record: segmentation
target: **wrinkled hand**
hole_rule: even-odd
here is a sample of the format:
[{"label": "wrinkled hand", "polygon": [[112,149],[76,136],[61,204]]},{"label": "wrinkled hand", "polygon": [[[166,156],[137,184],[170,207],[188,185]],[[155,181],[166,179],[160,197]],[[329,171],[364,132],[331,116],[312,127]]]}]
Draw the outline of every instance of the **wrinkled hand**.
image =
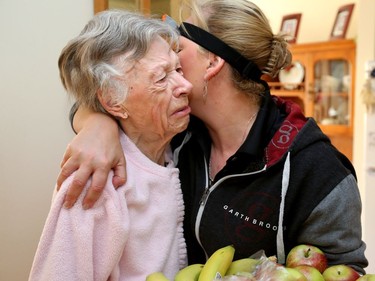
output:
[{"label": "wrinkled hand", "polygon": [[76,172],[72,183],[67,192],[64,203],[64,207],[71,208],[78,198],[90,177],[92,177],[91,185],[83,201],[83,208],[87,209],[91,208],[101,195],[105,186],[110,170],[113,169],[114,173],[112,180],[113,185],[117,188],[125,183],[126,179],[125,164],[125,160],[118,136],[118,132],[110,134],[106,132],[102,132],[94,137],[92,137],[92,131],[85,132],[84,128],[79,134],[74,137],[72,141],[68,146],[61,163],[61,170],[58,176],[57,183],[57,190],[59,190],[63,182],[74,172]]}]

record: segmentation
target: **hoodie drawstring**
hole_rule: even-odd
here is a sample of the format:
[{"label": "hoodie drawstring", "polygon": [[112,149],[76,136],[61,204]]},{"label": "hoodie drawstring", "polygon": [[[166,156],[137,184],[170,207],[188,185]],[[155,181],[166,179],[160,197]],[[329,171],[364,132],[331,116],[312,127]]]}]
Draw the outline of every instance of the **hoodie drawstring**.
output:
[{"label": "hoodie drawstring", "polygon": [[281,200],[279,214],[278,228],[277,237],[277,253],[278,263],[283,264],[285,263],[285,252],[283,234],[283,219],[284,215],[285,199],[287,191],[289,186],[290,172],[290,153],[289,151],[284,165],[282,179]]}]

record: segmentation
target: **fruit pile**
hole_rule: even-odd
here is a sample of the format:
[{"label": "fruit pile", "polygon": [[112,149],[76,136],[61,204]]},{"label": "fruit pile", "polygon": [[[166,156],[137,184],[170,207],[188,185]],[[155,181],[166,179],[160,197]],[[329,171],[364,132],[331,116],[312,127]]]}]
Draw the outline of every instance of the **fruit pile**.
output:
[{"label": "fruit pile", "polygon": [[[375,281],[375,274],[368,274],[361,276],[351,267],[343,264],[328,266],[325,254],[316,246],[302,244],[295,247],[288,253],[285,265],[278,264],[275,257],[266,257],[265,255],[255,258],[246,258],[233,261],[235,250],[233,246],[227,246],[219,249],[211,255],[205,264],[192,264],[180,270],[176,275],[174,281],[275,281]],[[151,274],[147,277],[146,281],[170,281],[160,272],[156,272]]]}]

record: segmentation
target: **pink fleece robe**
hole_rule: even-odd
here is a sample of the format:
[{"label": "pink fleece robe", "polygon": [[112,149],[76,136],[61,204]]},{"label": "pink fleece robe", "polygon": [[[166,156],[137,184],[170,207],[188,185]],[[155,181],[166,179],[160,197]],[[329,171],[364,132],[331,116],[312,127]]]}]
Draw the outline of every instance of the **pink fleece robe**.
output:
[{"label": "pink fleece robe", "polygon": [[82,210],[83,192],[72,209],[64,209],[63,200],[73,175],[63,183],[60,191],[56,193],[41,236],[28,281],[68,281],[83,280],[87,281],[126,280],[144,281],[148,274],[159,271],[164,273],[171,281],[178,270],[185,266],[187,262],[185,241],[183,235],[183,224],[184,207],[178,172],[171,161],[166,168],[158,165],[150,160],[121,132],[120,138],[126,157],[127,180],[126,184],[116,190],[112,184],[112,172],[109,176],[103,194],[93,208],[88,210]]}]

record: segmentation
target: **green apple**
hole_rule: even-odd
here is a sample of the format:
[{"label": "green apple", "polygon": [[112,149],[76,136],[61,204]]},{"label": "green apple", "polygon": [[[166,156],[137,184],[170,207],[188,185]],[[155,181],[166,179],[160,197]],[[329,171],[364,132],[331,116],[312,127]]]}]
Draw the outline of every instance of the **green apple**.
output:
[{"label": "green apple", "polygon": [[334,265],[329,267],[323,272],[323,276],[326,281],[353,281],[357,280],[360,276],[359,273],[349,266],[341,264],[342,265]]},{"label": "green apple", "polygon": [[315,268],[311,266],[305,265],[299,265],[301,266],[296,266],[295,269],[296,269],[302,273],[306,278],[309,281],[325,281],[322,274]]},{"label": "green apple", "polygon": [[366,274],[357,279],[357,281],[375,281],[375,274]]},{"label": "green apple", "polygon": [[306,265],[311,266],[317,269],[321,274],[327,267],[327,259],[324,253],[318,247],[311,245],[304,244],[300,244],[292,248],[289,252],[287,256],[286,263],[286,267],[293,268],[300,265]]},{"label": "green apple", "polygon": [[296,269],[292,268],[287,268],[282,266],[278,266],[268,274],[267,275],[265,280],[276,281],[308,281],[306,277],[300,272]]},{"label": "green apple", "polygon": [[152,273],[148,275],[147,274],[146,281],[169,281],[169,279],[163,274],[165,273],[159,272],[155,272],[153,273]]}]

